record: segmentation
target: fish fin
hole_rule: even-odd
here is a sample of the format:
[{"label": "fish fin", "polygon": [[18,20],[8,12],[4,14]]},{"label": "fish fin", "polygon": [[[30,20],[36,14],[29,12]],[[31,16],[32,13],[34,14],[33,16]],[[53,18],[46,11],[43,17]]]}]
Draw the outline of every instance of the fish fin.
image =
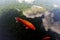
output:
[{"label": "fish fin", "polygon": [[[15,17],[15,21],[16,19],[18,17]],[[18,22],[17,20],[16,23]]]},{"label": "fish fin", "polygon": [[25,29],[30,29],[27,27],[25,27]]},{"label": "fish fin", "polygon": [[18,17],[15,17],[15,21],[16,19]]},{"label": "fish fin", "polygon": [[18,21],[15,22],[18,23]]}]

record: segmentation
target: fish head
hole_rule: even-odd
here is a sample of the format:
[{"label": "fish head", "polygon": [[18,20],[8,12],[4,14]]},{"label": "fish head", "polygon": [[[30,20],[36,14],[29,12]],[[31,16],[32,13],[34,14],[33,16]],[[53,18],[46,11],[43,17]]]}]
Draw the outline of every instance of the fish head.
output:
[{"label": "fish head", "polygon": [[16,23],[20,21],[20,18],[19,17],[15,17]]}]

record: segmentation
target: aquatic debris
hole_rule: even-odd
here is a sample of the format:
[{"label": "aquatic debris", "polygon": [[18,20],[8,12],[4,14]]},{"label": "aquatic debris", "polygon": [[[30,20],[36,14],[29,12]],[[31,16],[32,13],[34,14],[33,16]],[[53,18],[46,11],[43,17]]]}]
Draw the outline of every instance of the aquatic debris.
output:
[{"label": "aquatic debris", "polygon": [[46,31],[48,31],[48,29],[50,29],[53,19],[52,20],[53,15],[54,14],[48,11],[46,11],[44,15],[44,17],[42,21],[43,21],[43,25],[44,25]]},{"label": "aquatic debris", "polygon": [[30,9],[26,10],[23,11],[23,15],[27,17],[27,18],[31,18],[40,17],[43,15],[46,10],[46,9],[40,6],[33,5]]}]

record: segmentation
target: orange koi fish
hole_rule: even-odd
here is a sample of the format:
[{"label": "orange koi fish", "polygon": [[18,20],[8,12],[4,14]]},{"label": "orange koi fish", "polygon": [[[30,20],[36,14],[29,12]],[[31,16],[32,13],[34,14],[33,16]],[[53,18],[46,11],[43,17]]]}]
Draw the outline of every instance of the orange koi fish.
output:
[{"label": "orange koi fish", "polygon": [[43,40],[51,40],[51,37],[49,36],[47,36],[42,39]]},{"label": "orange koi fish", "polygon": [[35,26],[30,22],[21,18],[17,17],[15,17],[16,21],[19,22],[23,23],[26,27],[26,29],[31,28],[29,29],[36,30]]}]

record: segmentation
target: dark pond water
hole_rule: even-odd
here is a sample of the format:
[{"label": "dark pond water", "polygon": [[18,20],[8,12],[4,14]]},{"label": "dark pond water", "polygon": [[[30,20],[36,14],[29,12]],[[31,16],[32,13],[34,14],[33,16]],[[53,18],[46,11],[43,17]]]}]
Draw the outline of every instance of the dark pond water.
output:
[{"label": "dark pond water", "polygon": [[[49,34],[49,36],[50,34],[52,38],[51,39],[51,40],[55,40],[54,34],[55,35],[56,35],[58,34],[51,31],[46,32],[42,23],[42,18],[44,17],[40,17],[32,19],[24,17],[22,17],[20,18],[24,18],[24,19],[29,21],[35,25],[36,29],[36,31],[34,31],[30,29],[26,30],[25,27],[26,26],[22,26],[24,25],[20,23],[16,23],[15,17],[20,17],[19,15],[21,15],[19,14],[23,12],[19,12],[16,10],[12,10],[12,9],[6,12],[2,12],[5,14],[2,14],[1,18],[0,16],[0,40],[42,40],[42,39],[44,36]],[[55,10],[54,12],[56,12]],[[58,12],[60,12],[59,10]],[[56,15],[57,15],[57,14],[56,13]]]}]

